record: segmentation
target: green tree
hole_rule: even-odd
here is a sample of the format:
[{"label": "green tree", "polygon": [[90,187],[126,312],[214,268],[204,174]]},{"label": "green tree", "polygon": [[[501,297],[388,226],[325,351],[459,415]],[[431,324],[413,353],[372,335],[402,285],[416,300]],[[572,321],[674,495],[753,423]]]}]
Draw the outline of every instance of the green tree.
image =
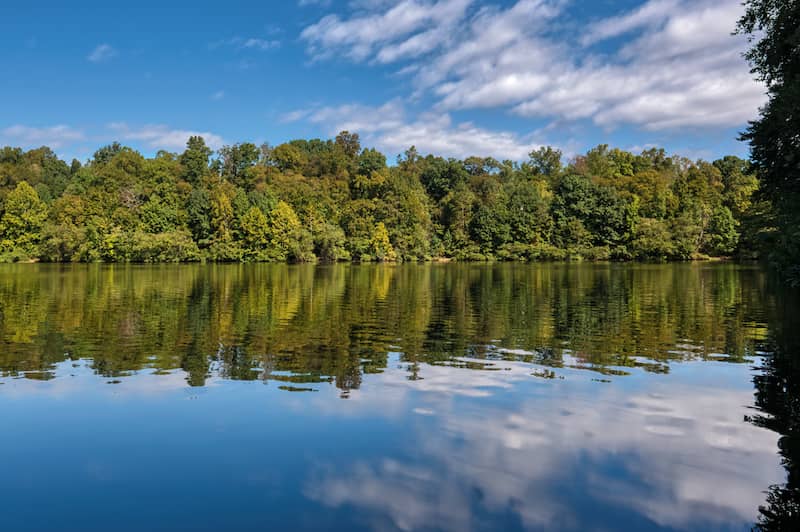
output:
[{"label": "green tree", "polygon": [[234,185],[248,189],[252,189],[252,178],[251,169],[258,163],[261,153],[259,149],[255,144],[249,143],[242,143],[229,146],[225,146],[219,150],[221,165],[220,172],[223,177],[233,183]]},{"label": "green tree", "polygon": [[797,108],[800,96],[800,0],[745,0],[745,12],[737,26],[738,32],[748,35],[753,45],[746,55],[757,78],[767,85],[769,100],[761,110],[760,117],[752,122],[742,138],[750,143],[751,159],[758,173],[766,197],[773,201],[776,211],[775,221],[778,231],[770,256],[773,263],[791,279],[800,283],[800,222],[800,136],[800,113]]},{"label": "green tree", "polygon": [[549,210],[549,198],[551,194],[545,183],[516,178],[505,184],[505,193],[508,200],[508,217],[511,233],[511,239],[516,242],[530,245],[544,243],[549,240],[552,222]]},{"label": "green tree", "polygon": [[370,176],[375,173],[380,172],[386,169],[386,159],[385,155],[375,149],[369,148],[365,148],[358,157],[358,172],[362,175]]},{"label": "green tree", "polygon": [[188,224],[194,239],[197,242],[203,247],[207,244],[212,235],[211,214],[211,202],[209,192],[203,188],[193,188],[188,199],[186,210],[188,220]]},{"label": "green tree", "polygon": [[561,172],[562,168],[562,152],[549,146],[544,146],[530,152],[527,164],[534,176],[543,176],[547,178],[552,182],[557,179]]},{"label": "green tree", "polygon": [[676,253],[672,242],[673,236],[669,229],[669,226],[663,220],[651,218],[640,218],[638,221],[633,241],[631,245],[631,252],[634,257],[639,259],[654,260],[664,260],[676,257]]},{"label": "green tree", "polygon": [[465,169],[463,163],[454,159],[450,159],[446,160],[440,157],[427,156],[424,160],[423,168],[419,178],[427,193],[431,196],[434,201],[439,201],[452,189],[463,183],[467,183],[469,179],[469,175]]},{"label": "green tree", "polygon": [[298,147],[291,144],[281,144],[273,149],[270,155],[270,159],[275,166],[282,171],[300,171],[308,163],[308,159],[302,151]]},{"label": "green tree", "polygon": [[342,228],[338,225],[327,222],[320,225],[313,236],[314,240],[314,253],[320,260],[327,261],[341,261],[348,260],[352,257],[347,249],[347,243],[345,234]]},{"label": "green tree", "polygon": [[[472,251],[472,244],[469,231],[477,198],[473,191],[464,183],[460,183],[441,200],[441,223],[443,227],[443,241],[445,253],[450,256],[459,256],[466,259],[466,254]],[[474,251],[477,252],[477,247]]]},{"label": "green tree", "polygon": [[717,205],[713,210],[709,219],[707,241],[704,245],[707,252],[714,256],[729,256],[733,254],[736,249],[739,239],[739,234],[737,230],[737,224],[729,208],[722,205]]},{"label": "green tree", "polygon": [[146,232],[153,233],[158,233],[172,231],[177,229],[182,225],[183,215],[179,205],[170,202],[168,197],[163,198],[155,195],[149,198],[139,209],[139,216]]},{"label": "green tree", "polygon": [[204,139],[200,136],[191,136],[187,142],[186,150],[179,156],[179,161],[183,168],[182,178],[194,185],[199,184],[203,178],[207,176],[209,171],[209,161],[212,151],[206,144]]},{"label": "green tree", "polygon": [[335,145],[341,149],[345,156],[352,160],[356,159],[361,149],[359,135],[356,133],[351,133],[347,131],[342,131],[336,136]]},{"label": "green tree", "polygon": [[102,165],[108,162],[122,150],[122,147],[120,143],[115,141],[112,144],[102,147],[95,152],[92,159],[92,164]]}]

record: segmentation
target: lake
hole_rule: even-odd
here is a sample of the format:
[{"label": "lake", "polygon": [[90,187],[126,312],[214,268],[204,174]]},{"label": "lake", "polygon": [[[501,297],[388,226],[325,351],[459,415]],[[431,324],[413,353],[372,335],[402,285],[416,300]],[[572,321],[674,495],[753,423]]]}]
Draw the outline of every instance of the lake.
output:
[{"label": "lake", "polygon": [[186,265],[0,265],[0,457],[0,504],[3,530],[543,530],[749,530],[755,523],[779,523],[797,490],[798,337],[797,298],[756,266],[721,263],[654,265],[630,264]]}]

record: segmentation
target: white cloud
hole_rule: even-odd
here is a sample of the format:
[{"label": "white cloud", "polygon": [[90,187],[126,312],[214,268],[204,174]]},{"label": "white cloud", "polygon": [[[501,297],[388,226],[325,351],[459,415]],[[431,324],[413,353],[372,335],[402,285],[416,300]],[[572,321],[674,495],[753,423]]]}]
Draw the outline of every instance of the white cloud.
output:
[{"label": "white cloud", "polygon": [[301,109],[288,112],[281,116],[280,120],[284,123],[289,123],[298,121],[307,118],[313,111],[306,109]]},{"label": "white cloud", "polygon": [[280,41],[276,40],[268,40],[256,38],[249,38],[244,40],[241,44],[242,48],[246,48],[260,50],[264,51],[280,46]]},{"label": "white cloud", "polygon": [[132,127],[123,122],[109,124],[101,130],[90,131],[89,136],[82,130],[66,125],[59,125],[43,127],[34,127],[22,125],[13,125],[0,130],[0,145],[9,145],[30,148],[46,146],[59,151],[75,149],[77,144],[90,140],[94,143],[108,142],[110,136],[119,140],[140,142],[145,146],[152,149],[182,150],[190,136],[198,135],[203,137],[211,149],[218,149],[226,143],[221,136],[210,132],[176,129],[160,124],[146,125],[139,127]]},{"label": "white cloud", "polygon": [[146,125],[136,128],[131,128],[127,123],[111,123],[108,127],[124,140],[130,140],[142,142],[146,146],[152,149],[181,150],[185,147],[189,136],[199,136],[203,137],[207,145],[213,149],[218,149],[225,144],[224,138],[213,133],[179,129],[173,129],[161,124]]},{"label": "white cloud", "polygon": [[378,131],[373,138],[375,143],[388,153],[400,153],[414,144],[420,152],[462,158],[473,155],[494,157],[500,159],[522,160],[527,158],[528,153],[541,145],[511,132],[485,129],[468,122],[454,124],[448,114],[422,114],[416,121],[396,127],[391,127]]},{"label": "white cloud", "polygon": [[331,136],[343,130],[359,133],[365,143],[376,147],[391,156],[401,153],[413,145],[422,153],[431,153],[442,156],[465,157],[473,155],[494,157],[500,159],[522,160],[526,158],[528,153],[542,144],[533,141],[533,135],[525,137],[506,131],[495,131],[481,128],[469,122],[454,123],[448,113],[424,113],[412,119],[408,118],[400,101],[393,100],[381,106],[374,107],[357,104],[348,104],[335,107],[324,107],[311,110],[299,110],[288,113],[282,118],[286,122],[302,120],[323,126]]},{"label": "white cloud", "polygon": [[86,138],[83,132],[66,125],[58,125],[46,127],[33,127],[21,125],[13,125],[4,129],[0,130],[0,141],[6,144],[24,147],[36,147],[45,145],[55,149],[61,148],[67,145],[84,140]]},{"label": "white cloud", "polygon": [[98,63],[105,62],[113,58],[118,55],[117,50],[107,43],[104,43],[97,46],[86,58],[91,62]]},{"label": "white cloud", "polygon": [[[405,0],[388,6],[383,2],[366,4],[368,10],[344,21],[337,15],[328,15],[302,31],[301,38],[308,43],[309,52],[318,59],[327,58],[342,53],[357,61],[371,59],[386,63],[402,58],[415,57],[433,50],[448,40],[450,30],[463,19],[472,0],[440,0],[436,1]],[[386,12],[373,12],[377,9],[386,9]]]},{"label": "white cloud", "polygon": [[281,43],[278,39],[265,39],[252,37],[248,38],[237,36],[231,38],[213,42],[208,45],[211,50],[223,47],[231,47],[240,50],[247,50],[268,51],[280,47]]},{"label": "white cloud", "polygon": [[224,99],[226,93],[222,90],[220,90],[215,92],[211,95],[211,99],[217,101]]},{"label": "white cloud", "polygon": [[359,104],[348,104],[300,110],[287,113],[282,119],[287,122],[303,119],[309,122],[325,126],[330,134],[334,134],[340,131],[345,130],[363,133],[371,133],[401,126],[405,118],[405,113],[402,105],[399,101],[395,100],[376,107]]},{"label": "white cloud", "polygon": [[662,22],[679,8],[680,0],[652,0],[625,14],[601,20],[590,27],[588,32],[582,39],[583,44],[590,44],[602,40],[618,36],[642,27],[654,25]]},{"label": "white cloud", "polygon": [[[634,9],[572,31],[586,36],[574,44],[552,29],[565,21],[564,0],[520,0],[508,7],[485,7],[470,11],[468,0],[428,2],[407,0],[389,7],[381,2],[356,12],[349,19],[330,14],[301,32],[312,57],[344,56],[354,60],[397,64],[401,72],[411,77],[417,95],[432,94],[440,111],[485,108],[506,110],[524,117],[564,121],[589,121],[607,129],[628,123],[649,130],[672,130],[739,126],[756,116],[757,109],[765,101],[764,88],[753,80],[741,53],[747,47],[744,37],[730,35],[742,10],[739,0],[650,0]],[[609,52],[598,53],[593,44],[625,34],[627,42]]]}]

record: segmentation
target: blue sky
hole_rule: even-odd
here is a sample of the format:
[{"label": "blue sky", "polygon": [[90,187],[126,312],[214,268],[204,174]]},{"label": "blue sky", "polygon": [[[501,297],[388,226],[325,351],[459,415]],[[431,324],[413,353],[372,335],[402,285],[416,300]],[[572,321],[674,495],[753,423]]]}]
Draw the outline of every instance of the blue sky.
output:
[{"label": "blue sky", "polygon": [[603,142],[635,151],[654,144],[693,158],[711,158],[730,153],[746,156],[747,147],[735,139],[765,100],[763,87],[753,81],[741,56],[747,42],[730,34],[741,11],[740,0],[603,0],[591,2],[560,0],[479,1],[475,0],[299,0],[280,2],[87,2],[16,2],[4,7],[0,24],[0,54],[6,74],[0,87],[0,145],[52,146],[60,156],[87,159],[98,146],[116,140],[150,154],[160,149],[180,151],[188,135],[202,133],[212,147],[244,141],[278,143],[294,138],[330,137],[343,128],[360,133],[362,144],[379,147],[390,159],[413,144],[422,152],[452,156],[483,155],[520,160],[537,145],[555,145],[570,156]]}]

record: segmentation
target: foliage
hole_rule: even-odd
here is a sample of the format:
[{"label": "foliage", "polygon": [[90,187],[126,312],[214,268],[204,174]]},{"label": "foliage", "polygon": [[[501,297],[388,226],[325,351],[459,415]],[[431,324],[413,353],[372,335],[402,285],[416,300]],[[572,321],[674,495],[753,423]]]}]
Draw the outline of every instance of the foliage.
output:
[{"label": "foliage", "polygon": [[784,211],[773,208],[773,200],[757,197],[760,185],[749,162],[730,156],[712,162],[691,162],[652,148],[636,154],[602,145],[564,164],[562,153],[550,147],[536,148],[523,163],[479,157],[460,159],[421,155],[412,147],[388,167],[385,155],[372,148],[362,148],[357,133],[342,132],[334,140],[296,140],[274,147],[243,143],[226,146],[214,153],[200,136],[190,137],[182,154],[160,151],[151,159],[117,143],[100,148],[86,164],[61,162],[48,147],[28,151],[7,147],[0,150],[0,260],[144,262],[170,261],[413,261],[441,257],[460,260],[677,260],[715,256],[753,256],[778,244],[791,251]]},{"label": "foliage", "polygon": [[769,258],[792,282],[800,283],[800,246],[797,242],[800,213],[797,208],[800,189],[800,109],[800,26],[800,0],[745,0],[745,13],[738,23],[738,31],[749,36],[754,43],[746,55],[751,64],[753,73],[767,85],[769,101],[761,110],[760,117],[752,122],[742,138],[750,143],[751,159],[761,183],[762,199],[773,203],[776,215],[774,219],[778,245],[771,247]]}]

